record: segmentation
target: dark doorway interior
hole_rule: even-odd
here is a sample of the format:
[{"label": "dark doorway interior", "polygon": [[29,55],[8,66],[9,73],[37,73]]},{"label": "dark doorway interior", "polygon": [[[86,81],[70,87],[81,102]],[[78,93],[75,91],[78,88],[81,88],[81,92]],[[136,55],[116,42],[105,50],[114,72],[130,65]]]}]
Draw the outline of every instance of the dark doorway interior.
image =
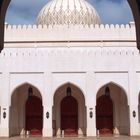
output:
[{"label": "dark doorway interior", "polygon": [[64,130],[64,135],[67,136],[67,135],[70,136],[78,135],[78,104],[75,98],[71,96],[66,96],[61,102],[61,130]]},{"label": "dark doorway interior", "polygon": [[26,130],[31,132],[29,133],[32,135],[42,135],[42,131],[43,123],[42,118],[43,120],[43,111],[42,102],[40,98],[36,96],[30,96],[27,101],[26,104]]},{"label": "dark doorway interior", "polygon": [[111,99],[110,96],[104,95],[103,95],[97,99],[96,114],[96,126],[98,131],[99,129],[99,133],[100,135],[113,134],[113,104]]}]

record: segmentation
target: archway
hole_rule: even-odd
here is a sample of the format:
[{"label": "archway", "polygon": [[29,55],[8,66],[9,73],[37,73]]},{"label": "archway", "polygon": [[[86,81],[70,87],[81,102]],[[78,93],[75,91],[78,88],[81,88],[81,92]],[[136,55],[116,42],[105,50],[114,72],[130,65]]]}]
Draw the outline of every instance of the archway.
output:
[{"label": "archway", "polygon": [[67,96],[63,98],[61,102],[61,128],[64,132],[64,135],[77,135],[78,133],[78,103],[76,99],[74,97],[70,96]]},{"label": "archway", "polygon": [[[53,115],[53,132],[54,136],[65,135],[65,136],[68,135],[74,136],[79,135],[77,136],[82,135],[80,136],[86,135],[86,111],[85,102],[85,98],[82,92],[78,87],[73,84],[69,83],[66,83],[58,88],[55,93],[54,96]],[[70,124],[71,121],[73,121],[74,122]],[[67,119],[67,123],[66,121]]]},{"label": "archway", "polygon": [[109,83],[100,88],[97,94],[96,111],[96,127],[97,131],[100,135],[109,134],[125,135],[129,135],[130,131],[129,112],[129,108],[126,94],[122,87],[112,82]]},{"label": "archway", "polygon": [[10,136],[13,136],[27,133],[29,131],[30,134],[37,135],[42,133],[42,126],[43,126],[42,122],[43,118],[42,99],[41,95],[38,89],[35,87],[27,83],[26,83],[17,87],[13,92],[11,98],[10,114],[9,127],[10,127],[9,130]]}]

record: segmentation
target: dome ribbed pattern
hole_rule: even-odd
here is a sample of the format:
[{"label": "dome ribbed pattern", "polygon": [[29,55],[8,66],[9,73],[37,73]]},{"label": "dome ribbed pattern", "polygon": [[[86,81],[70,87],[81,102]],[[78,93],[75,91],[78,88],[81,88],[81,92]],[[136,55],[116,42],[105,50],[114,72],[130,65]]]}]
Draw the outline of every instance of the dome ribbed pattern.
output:
[{"label": "dome ribbed pattern", "polygon": [[46,4],[40,12],[37,19],[37,24],[46,25],[48,26],[53,25],[51,26],[58,25],[86,25],[90,26],[91,25],[100,24],[100,18],[98,14],[95,9],[94,9],[92,5],[90,5],[87,1],[83,0],[53,0]]}]

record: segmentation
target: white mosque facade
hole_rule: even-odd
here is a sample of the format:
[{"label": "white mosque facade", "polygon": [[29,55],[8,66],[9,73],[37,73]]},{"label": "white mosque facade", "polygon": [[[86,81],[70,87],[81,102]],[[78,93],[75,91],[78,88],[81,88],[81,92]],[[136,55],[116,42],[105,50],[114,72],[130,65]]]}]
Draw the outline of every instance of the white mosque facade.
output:
[{"label": "white mosque facade", "polygon": [[44,137],[78,136],[93,136],[110,134],[117,135],[140,135],[140,95],[140,55],[136,47],[135,23],[131,22],[126,25],[105,25],[101,24],[100,19],[95,9],[84,0],[73,0],[69,1],[63,0],[51,0],[41,11],[38,17],[37,25],[5,25],[5,38],[4,49],[0,55],[0,92],[1,96],[0,101],[0,136],[11,136],[28,134],[33,135],[41,135]]}]

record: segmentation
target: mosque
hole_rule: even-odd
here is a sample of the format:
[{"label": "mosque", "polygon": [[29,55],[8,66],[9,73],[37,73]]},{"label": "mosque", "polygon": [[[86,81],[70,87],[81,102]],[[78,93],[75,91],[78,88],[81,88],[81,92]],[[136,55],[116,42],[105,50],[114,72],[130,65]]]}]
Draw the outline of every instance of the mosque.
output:
[{"label": "mosque", "polygon": [[0,55],[0,91],[1,95],[0,102],[0,137],[6,137],[20,135],[40,135],[44,137],[50,137],[73,136],[78,137],[104,135],[140,135],[140,75],[140,54],[136,47],[135,25],[133,21],[125,25],[105,25],[101,24],[101,20],[95,8],[85,0],[50,0],[40,12],[38,16],[36,25],[13,25],[5,24],[5,35],[4,48]]}]

